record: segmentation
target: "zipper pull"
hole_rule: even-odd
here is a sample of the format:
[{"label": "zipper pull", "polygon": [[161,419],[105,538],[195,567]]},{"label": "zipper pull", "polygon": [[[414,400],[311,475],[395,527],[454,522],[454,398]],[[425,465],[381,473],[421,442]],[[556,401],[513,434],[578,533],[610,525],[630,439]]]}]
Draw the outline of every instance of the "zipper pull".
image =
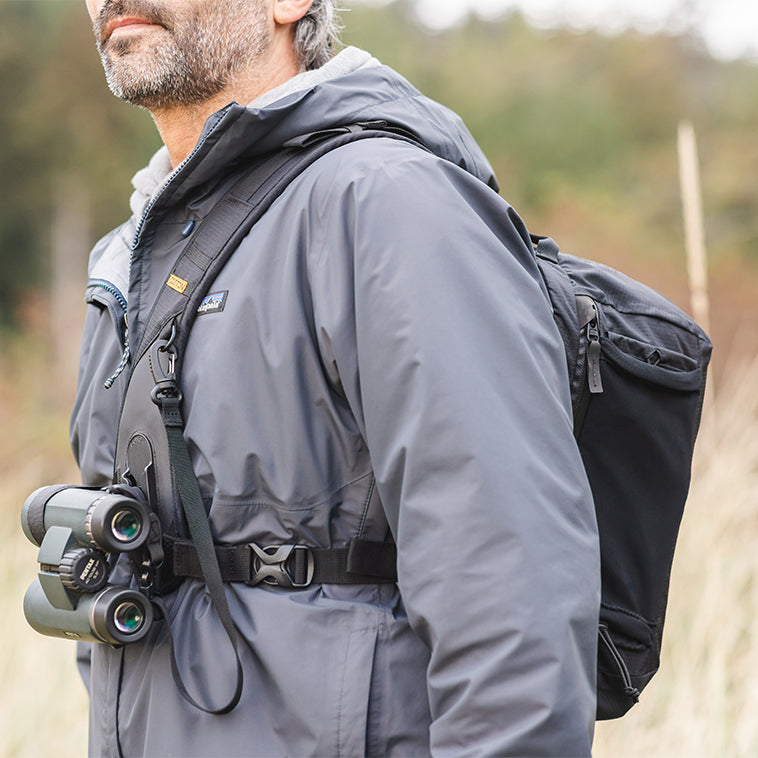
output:
[{"label": "zipper pull", "polygon": [[[601,347],[597,316],[596,316],[587,324],[587,337],[588,341],[587,356],[587,360],[588,372],[587,372],[589,391],[593,394],[598,394],[603,392],[603,388],[600,370],[600,359]],[[593,302],[593,308],[597,308]]]},{"label": "zipper pull", "polygon": [[585,330],[587,342],[587,373],[588,389],[591,394],[598,394],[603,392],[603,388],[600,370],[600,357],[601,349],[599,325],[599,313],[596,302],[589,296],[581,294],[576,296],[577,315],[579,322],[580,329]]},{"label": "zipper pull", "polygon": [[631,676],[625,661],[614,643],[608,628],[604,623],[599,623],[599,638],[604,644],[607,650],[615,664],[621,677],[624,688],[624,694],[628,697],[632,699],[634,703],[639,702],[640,694],[639,689],[634,686]]},{"label": "zipper pull", "polygon": [[126,334],[124,346],[120,362],[114,372],[105,381],[103,386],[107,390],[111,389],[111,388],[120,375],[124,372],[131,359],[131,352],[128,337],[128,332],[125,332]]}]

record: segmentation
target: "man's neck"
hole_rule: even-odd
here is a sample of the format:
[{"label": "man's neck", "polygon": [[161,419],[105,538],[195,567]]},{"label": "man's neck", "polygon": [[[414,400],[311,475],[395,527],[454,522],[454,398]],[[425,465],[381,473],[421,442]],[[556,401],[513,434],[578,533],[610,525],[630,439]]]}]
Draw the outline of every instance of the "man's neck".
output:
[{"label": "man's neck", "polygon": [[246,104],[287,81],[299,73],[299,65],[290,41],[275,37],[274,43],[263,59],[255,60],[255,64],[235,75],[224,89],[209,99],[192,105],[179,105],[150,111],[163,141],[167,148],[173,169],[182,163],[196,145],[209,116],[233,101]]}]

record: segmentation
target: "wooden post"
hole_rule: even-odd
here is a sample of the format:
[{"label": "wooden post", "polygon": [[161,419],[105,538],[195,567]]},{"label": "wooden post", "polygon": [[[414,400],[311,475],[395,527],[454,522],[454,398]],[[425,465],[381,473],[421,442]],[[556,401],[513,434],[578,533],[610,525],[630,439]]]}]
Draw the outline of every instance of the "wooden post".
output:
[{"label": "wooden post", "polygon": [[707,333],[710,329],[710,310],[708,293],[707,266],[702,200],[695,131],[691,122],[684,121],[679,124],[678,139],[680,178],[682,196],[688,271],[692,314],[694,318]]},{"label": "wooden post", "polygon": [[[707,264],[702,199],[696,138],[692,122],[684,121],[679,123],[678,134],[678,148],[688,274],[692,316],[706,332],[710,334],[710,308],[708,292]],[[714,376],[710,371],[703,407],[703,420],[712,425],[716,423]]]}]

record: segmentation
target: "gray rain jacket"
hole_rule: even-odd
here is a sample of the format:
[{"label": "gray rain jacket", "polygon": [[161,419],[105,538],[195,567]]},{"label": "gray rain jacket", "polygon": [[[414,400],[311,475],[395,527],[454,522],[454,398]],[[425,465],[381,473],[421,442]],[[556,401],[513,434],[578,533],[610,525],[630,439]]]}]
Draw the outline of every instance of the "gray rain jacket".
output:
[{"label": "gray rain jacket", "polygon": [[[183,700],[172,677],[165,624],[159,621],[145,640],[120,649],[92,646],[90,752],[97,756],[383,756],[587,756],[592,742],[599,583],[598,541],[591,496],[574,439],[564,355],[523,224],[491,187],[492,171],[458,116],[425,98],[393,71],[352,52],[352,68],[257,107],[232,106],[211,119],[194,151],[139,215],[101,241],[92,252],[78,396],[72,418],[72,441],[85,485],[109,483],[125,374],[107,391],[102,385],[122,359],[127,301],[129,342],[137,345],[151,303],[166,281],[187,221],[202,219],[223,189],[229,169],[298,135],[338,124],[381,118],[403,124],[420,135],[435,154],[389,139],[366,139],[337,149],[306,170],[271,207],[234,254],[211,291],[228,291],[224,310],[197,317],[188,343],[182,379],[188,444],[217,542],[344,547],[352,536],[397,542],[398,585],[324,585],[292,590],[229,583],[227,597],[241,636],[245,687],[239,706],[226,716],[205,715]],[[188,580],[167,599],[180,669],[190,690],[221,703],[233,691],[235,660],[201,581]]]}]

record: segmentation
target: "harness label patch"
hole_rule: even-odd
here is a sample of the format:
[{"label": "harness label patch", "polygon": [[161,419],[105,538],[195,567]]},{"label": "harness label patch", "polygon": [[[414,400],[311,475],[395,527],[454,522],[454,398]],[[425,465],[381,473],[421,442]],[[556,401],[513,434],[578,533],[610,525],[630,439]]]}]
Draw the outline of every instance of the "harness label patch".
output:
[{"label": "harness label patch", "polygon": [[204,315],[212,313],[217,313],[223,311],[225,306],[228,291],[221,291],[219,292],[212,293],[203,298],[198,308],[197,315]]},{"label": "harness label patch", "polygon": [[166,283],[167,286],[181,294],[183,294],[186,289],[188,285],[188,282],[173,274],[172,273]]}]

